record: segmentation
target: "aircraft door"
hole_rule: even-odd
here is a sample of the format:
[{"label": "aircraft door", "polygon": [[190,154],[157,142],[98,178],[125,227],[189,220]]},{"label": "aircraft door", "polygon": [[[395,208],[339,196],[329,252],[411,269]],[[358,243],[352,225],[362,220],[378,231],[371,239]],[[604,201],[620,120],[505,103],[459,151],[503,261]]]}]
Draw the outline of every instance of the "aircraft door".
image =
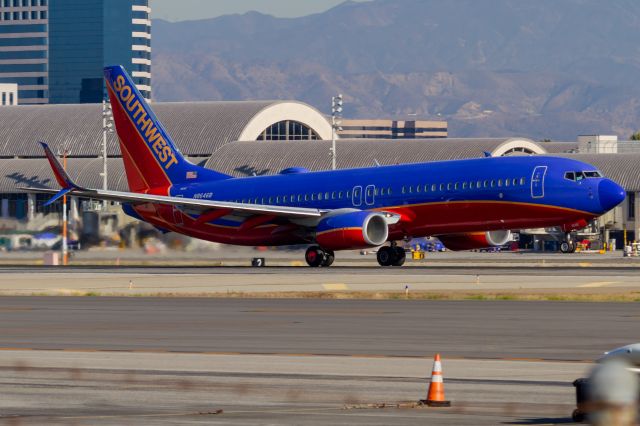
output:
[{"label": "aircraft door", "polygon": [[365,204],[369,206],[371,206],[375,204],[375,185],[368,185],[365,190]]},{"label": "aircraft door", "polygon": [[363,190],[362,186],[356,186],[353,188],[352,195],[352,202],[353,206],[358,207],[362,205],[362,196]]},{"label": "aircraft door", "polygon": [[531,192],[532,198],[544,198],[544,186],[545,178],[547,170],[547,166],[536,166],[532,174],[531,183]]}]

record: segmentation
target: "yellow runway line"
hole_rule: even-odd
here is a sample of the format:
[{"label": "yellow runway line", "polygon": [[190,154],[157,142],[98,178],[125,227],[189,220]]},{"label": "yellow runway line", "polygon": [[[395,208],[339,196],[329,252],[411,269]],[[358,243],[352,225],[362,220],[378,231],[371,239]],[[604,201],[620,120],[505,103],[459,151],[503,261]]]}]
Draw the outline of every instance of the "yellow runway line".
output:
[{"label": "yellow runway line", "polygon": [[577,286],[580,288],[594,288],[605,287],[621,283],[617,281],[615,282],[608,281],[604,281],[602,282],[594,282],[581,285]]},{"label": "yellow runway line", "polygon": [[326,283],[328,284],[323,284],[323,288],[326,290],[332,291],[343,290],[348,290],[348,288],[346,284],[338,283]]}]

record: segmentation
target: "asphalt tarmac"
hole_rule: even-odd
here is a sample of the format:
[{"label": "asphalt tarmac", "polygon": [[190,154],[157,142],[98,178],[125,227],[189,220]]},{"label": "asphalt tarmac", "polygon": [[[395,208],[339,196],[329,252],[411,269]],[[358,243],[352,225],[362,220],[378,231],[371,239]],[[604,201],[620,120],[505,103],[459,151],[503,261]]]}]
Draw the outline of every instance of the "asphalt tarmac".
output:
[{"label": "asphalt tarmac", "polygon": [[490,359],[523,358],[558,360],[592,360],[604,351],[637,340],[640,315],[636,304],[547,302],[469,301],[388,301],[176,298],[0,297],[0,348],[99,350],[127,350],[259,354],[284,354],[424,356],[440,351],[446,356]]},{"label": "asphalt tarmac", "polygon": [[[605,350],[636,340],[639,315],[633,304],[533,302],[490,302],[306,300],[177,298],[3,297],[0,301],[0,420],[13,425],[51,424],[104,425],[139,424],[202,424],[409,425],[419,423],[445,425],[566,424],[575,403],[571,381],[588,373],[590,362]],[[443,354],[447,395],[454,403],[451,409],[428,409],[414,404],[425,395],[434,353]]]}]

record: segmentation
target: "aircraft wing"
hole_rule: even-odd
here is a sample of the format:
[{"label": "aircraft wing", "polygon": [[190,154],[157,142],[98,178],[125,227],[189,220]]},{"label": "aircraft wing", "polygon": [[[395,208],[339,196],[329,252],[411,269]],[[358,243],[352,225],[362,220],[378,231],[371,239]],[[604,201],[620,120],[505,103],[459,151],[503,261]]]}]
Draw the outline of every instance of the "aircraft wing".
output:
[{"label": "aircraft wing", "polygon": [[133,204],[156,203],[182,207],[187,209],[204,211],[216,209],[228,209],[238,213],[259,214],[265,214],[283,217],[296,218],[309,218],[320,217],[326,212],[318,209],[281,206],[248,204],[167,196],[103,190],[78,189],[74,188],[59,190],[45,188],[23,187],[18,188],[26,192],[50,194],[55,196],[47,203],[52,203],[64,195]]},{"label": "aircraft wing", "polygon": [[202,212],[219,209],[240,213],[278,216],[292,218],[318,218],[328,212],[312,208],[303,208],[283,206],[249,204],[200,199],[195,199],[160,195],[90,189],[79,186],[73,182],[46,143],[40,142],[43,148],[52,168],[55,177],[62,190],[44,188],[26,187],[18,188],[26,192],[50,194],[54,196],[44,205],[49,205],[66,195],[101,200],[114,201],[123,203],[134,204],[156,203],[181,207],[185,209],[201,211]]}]

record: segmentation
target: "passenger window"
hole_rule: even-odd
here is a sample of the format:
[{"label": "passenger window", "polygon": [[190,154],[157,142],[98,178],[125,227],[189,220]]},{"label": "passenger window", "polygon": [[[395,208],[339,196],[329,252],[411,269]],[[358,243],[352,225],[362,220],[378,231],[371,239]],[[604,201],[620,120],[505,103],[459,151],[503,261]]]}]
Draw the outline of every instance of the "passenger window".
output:
[{"label": "passenger window", "polygon": [[450,190],[452,189],[452,185],[453,184],[449,183],[447,185],[447,190],[451,191]]},{"label": "passenger window", "polygon": [[506,179],[505,182],[505,187],[509,187],[510,185],[510,179]]},{"label": "passenger window", "polygon": [[517,186],[518,185],[518,181],[515,177],[513,180],[513,186]]},{"label": "passenger window", "polygon": [[503,182],[502,179],[499,179],[498,182],[498,187],[502,187],[503,186]]},{"label": "passenger window", "polygon": [[444,191],[445,186],[442,182],[439,186],[440,191]]},{"label": "passenger window", "polygon": [[317,198],[319,201],[323,199],[323,195],[324,194],[320,193],[318,194],[318,198]]},{"label": "passenger window", "polygon": [[402,194],[405,194],[406,193],[406,189],[405,186],[402,186]]},{"label": "passenger window", "polygon": [[269,197],[269,204],[273,204],[273,197]]},{"label": "passenger window", "polygon": [[454,189],[457,190],[459,189],[459,184],[457,181],[454,185]]},{"label": "passenger window", "polygon": [[525,178],[523,177],[521,178],[520,179],[520,185],[524,186],[526,182]]},{"label": "passenger window", "polygon": [[496,186],[496,182],[495,180],[491,180],[491,186],[492,188]]},{"label": "passenger window", "polygon": [[437,188],[437,185],[436,184],[432,184],[431,189],[432,192],[436,192]]},{"label": "passenger window", "polygon": [[388,192],[389,197],[391,194],[392,196],[392,191],[391,187],[389,187],[387,192]]},{"label": "passenger window", "polygon": [[486,180],[484,182],[484,188],[488,188],[489,186],[489,182],[490,181]]},{"label": "passenger window", "polygon": [[343,192],[341,191],[339,191],[338,196],[339,199],[342,199],[343,197]]},{"label": "passenger window", "polygon": [[336,191],[332,192],[332,197],[331,195],[332,200],[335,200],[336,198],[336,192],[334,192]]},{"label": "passenger window", "polygon": [[300,194],[298,194],[297,198],[298,202],[301,202],[302,200],[302,195]]},{"label": "passenger window", "polygon": [[374,191],[374,195],[377,196],[378,196],[379,192],[378,188],[376,187]]},{"label": "passenger window", "polygon": [[467,188],[467,182],[463,182],[462,187],[463,190],[466,190]]},{"label": "passenger window", "polygon": [[416,192],[419,193],[421,192],[422,187],[419,185],[417,185],[416,188]]},{"label": "passenger window", "polygon": [[469,188],[472,189],[476,188],[475,187],[475,182],[473,181],[472,180],[469,184]]},{"label": "passenger window", "polygon": [[325,200],[329,200],[329,192],[326,192],[325,195]]},{"label": "passenger window", "polygon": [[409,186],[408,188],[408,192],[411,193],[413,193],[413,189],[412,186]]},{"label": "passenger window", "polygon": [[384,187],[383,189],[382,187],[380,194],[380,195],[384,196],[386,192]]},{"label": "passenger window", "polygon": [[309,201],[309,194],[305,194],[304,196],[304,200],[307,201]]},{"label": "passenger window", "polygon": [[430,185],[426,184],[424,186],[424,191],[425,193],[429,191],[429,186]]}]

